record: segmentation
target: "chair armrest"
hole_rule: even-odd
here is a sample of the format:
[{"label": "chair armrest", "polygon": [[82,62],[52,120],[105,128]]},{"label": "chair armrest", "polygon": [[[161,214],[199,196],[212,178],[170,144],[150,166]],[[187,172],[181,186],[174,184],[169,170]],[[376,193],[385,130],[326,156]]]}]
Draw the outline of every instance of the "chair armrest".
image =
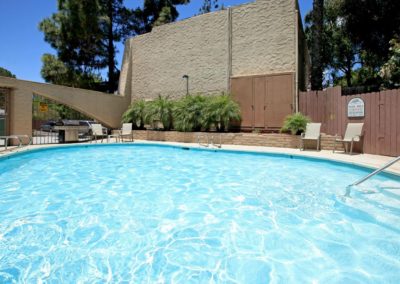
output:
[{"label": "chair armrest", "polygon": [[[357,135],[353,137],[352,136],[352,141],[359,142],[361,139],[361,135]],[[356,139],[357,137],[357,141]]]}]

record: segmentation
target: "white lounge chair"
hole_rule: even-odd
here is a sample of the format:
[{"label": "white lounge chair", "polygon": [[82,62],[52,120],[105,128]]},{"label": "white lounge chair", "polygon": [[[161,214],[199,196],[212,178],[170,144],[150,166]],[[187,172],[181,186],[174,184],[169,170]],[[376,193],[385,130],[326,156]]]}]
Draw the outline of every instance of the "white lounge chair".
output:
[{"label": "white lounge chair", "polygon": [[352,155],[353,147],[354,142],[359,142],[361,139],[362,135],[362,131],[364,123],[348,123],[345,134],[343,139],[342,140],[341,136],[336,135],[336,136],[334,144],[334,148],[333,152],[337,151],[336,150],[336,143],[338,142],[343,143],[345,149],[345,153],[348,153],[348,146],[350,143],[350,155]]},{"label": "white lounge chair", "polygon": [[315,140],[317,143],[317,151],[321,150],[320,149],[320,138],[321,136],[320,131],[321,127],[321,123],[307,123],[306,130],[305,132],[301,134],[301,145],[300,150],[305,150],[305,145],[304,141],[307,140]]},{"label": "white lounge chair", "polygon": [[[31,145],[32,141],[32,138],[28,135],[10,135],[6,136],[0,136],[0,140],[4,140],[4,146],[6,151],[8,146],[8,141],[11,139],[15,139],[17,140],[19,144],[18,147]],[[23,143],[22,139],[25,138],[27,139],[27,144],[23,145]]]},{"label": "white lounge chair", "polygon": [[90,139],[91,143],[94,137],[94,141],[95,139],[97,144],[97,141],[98,137],[101,137],[101,142],[103,142],[103,137],[108,135],[103,133],[103,128],[101,124],[92,124],[91,127],[92,132],[91,135],[91,141]]}]

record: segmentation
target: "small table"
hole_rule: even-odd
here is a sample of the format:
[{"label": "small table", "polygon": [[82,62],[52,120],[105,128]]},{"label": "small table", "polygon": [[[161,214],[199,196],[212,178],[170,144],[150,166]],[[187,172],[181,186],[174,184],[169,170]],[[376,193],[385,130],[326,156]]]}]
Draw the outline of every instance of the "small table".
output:
[{"label": "small table", "polygon": [[108,135],[107,138],[107,143],[109,143],[110,138],[116,138],[116,142],[118,143],[120,141],[121,131],[119,130],[114,132],[116,132],[116,133]]}]

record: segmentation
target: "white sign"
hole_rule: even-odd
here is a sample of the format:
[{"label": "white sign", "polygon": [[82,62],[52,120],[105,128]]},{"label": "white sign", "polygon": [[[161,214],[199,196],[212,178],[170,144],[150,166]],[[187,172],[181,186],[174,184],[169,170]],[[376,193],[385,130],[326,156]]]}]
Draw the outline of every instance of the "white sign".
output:
[{"label": "white sign", "polygon": [[354,98],[350,100],[348,104],[348,111],[347,113],[349,118],[352,117],[364,117],[365,115],[365,108],[364,101],[360,98]]}]

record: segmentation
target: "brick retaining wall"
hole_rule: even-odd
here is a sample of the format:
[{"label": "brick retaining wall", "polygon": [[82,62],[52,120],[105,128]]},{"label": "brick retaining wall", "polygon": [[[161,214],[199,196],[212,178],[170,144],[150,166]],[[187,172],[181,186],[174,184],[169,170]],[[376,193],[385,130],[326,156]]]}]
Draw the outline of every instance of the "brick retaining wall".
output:
[{"label": "brick retaining wall", "polygon": [[[294,148],[299,148],[300,144],[300,136],[297,136],[285,134],[266,134],[244,133],[221,133],[221,140],[222,144],[271,147]],[[211,136],[214,136],[215,143],[219,143],[219,133],[182,132],[172,131],[168,131],[134,130],[134,137],[139,140],[160,141],[174,142],[197,143],[197,139],[198,135],[201,135],[200,142],[205,143],[207,138],[205,137],[208,136],[211,140]],[[334,136],[322,134],[321,147],[324,150],[332,150],[334,145]],[[315,142],[309,141],[306,145],[307,148],[314,149],[316,148]],[[338,144],[338,150],[343,150],[342,146]]]}]

